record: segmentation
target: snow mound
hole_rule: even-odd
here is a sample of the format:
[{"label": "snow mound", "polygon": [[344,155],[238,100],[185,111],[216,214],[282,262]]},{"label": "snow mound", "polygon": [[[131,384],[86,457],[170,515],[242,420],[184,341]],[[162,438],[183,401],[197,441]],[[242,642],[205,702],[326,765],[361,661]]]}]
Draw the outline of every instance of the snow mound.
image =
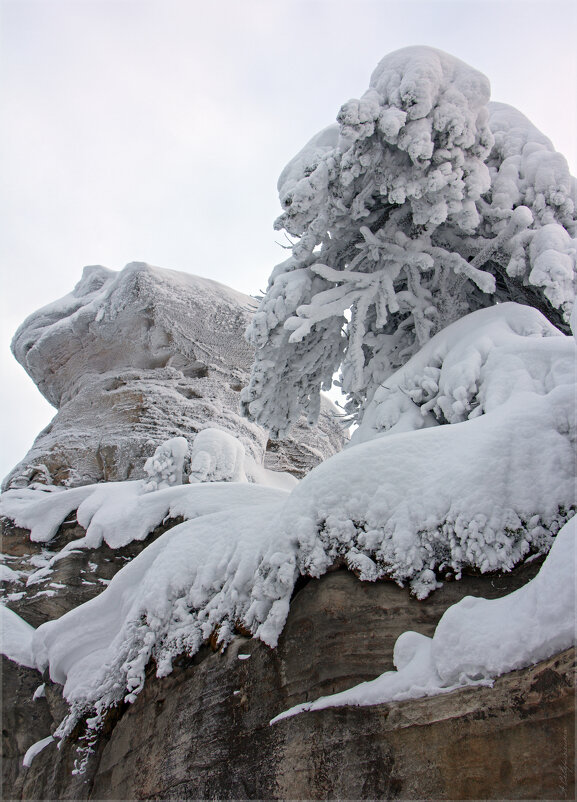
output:
[{"label": "snow mound", "polygon": [[472,313],[452,324],[434,337],[413,357],[378,389],[364,412],[362,422],[351,437],[351,445],[363,442],[385,432],[408,431],[441,423],[458,423],[495,410],[514,395],[525,392],[544,396],[559,384],[571,384],[574,380],[574,350],[570,339],[564,336],[536,309],[509,302]]},{"label": "snow mound", "polygon": [[216,429],[208,428],[198,433],[194,440],[192,449],[189,482],[212,482],[225,481],[238,482],[247,481],[244,467],[245,455],[244,447],[238,439],[227,433]]},{"label": "snow mound", "polygon": [[278,715],[270,724],[302,712],[346,705],[367,706],[445,693],[466,685],[491,684],[493,679],[505,673],[532,665],[575,645],[575,541],[577,537],[577,519],[574,518],[561,529],[538,575],[525,586],[502,598],[491,600],[467,597],[449,608],[441,619],[432,638],[413,632],[405,632],[397,640],[394,650],[394,663],[397,670],[386,672],[370,682],[365,682],[340,693],[296,706]]}]

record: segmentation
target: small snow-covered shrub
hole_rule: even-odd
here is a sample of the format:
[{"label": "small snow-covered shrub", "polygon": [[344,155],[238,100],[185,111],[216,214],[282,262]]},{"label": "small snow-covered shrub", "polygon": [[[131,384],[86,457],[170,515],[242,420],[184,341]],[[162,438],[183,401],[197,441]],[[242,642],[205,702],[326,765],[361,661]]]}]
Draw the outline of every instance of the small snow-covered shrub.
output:
[{"label": "small snow-covered shrub", "polygon": [[247,478],[244,470],[245,450],[243,444],[235,437],[227,432],[212,428],[202,429],[196,436],[192,445],[189,482],[246,482]]},{"label": "small snow-covered shrub", "polygon": [[188,441],[183,437],[176,437],[166,441],[158,446],[153,456],[147,459],[144,466],[144,470],[149,477],[145,485],[145,491],[150,492],[183,483],[183,472],[185,459],[188,453]]}]

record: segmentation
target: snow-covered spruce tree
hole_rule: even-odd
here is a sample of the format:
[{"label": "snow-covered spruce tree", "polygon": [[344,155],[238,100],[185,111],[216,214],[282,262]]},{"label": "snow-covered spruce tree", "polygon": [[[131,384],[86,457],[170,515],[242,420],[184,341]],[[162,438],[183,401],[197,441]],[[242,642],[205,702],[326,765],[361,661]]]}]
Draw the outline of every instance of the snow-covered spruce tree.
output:
[{"label": "snow-covered spruce tree", "polygon": [[340,109],[336,124],[318,133],[284,169],[277,184],[284,212],[274,224],[295,239],[291,257],[273,270],[265,296],[247,333],[257,352],[251,379],[241,398],[246,416],[271,430],[272,437],[282,436],[303,410],[313,422],[318,414],[320,389],[328,389],[340,365],[342,388],[348,396],[347,410],[359,419],[378,386],[438,331],[469,312],[506,300],[516,300],[537,307],[564,332],[575,294],[575,184],[565,160],[520,112],[506,105],[489,103],[490,89],[487,77],[455,58],[428,47],[410,47],[385,57],[371,76],[370,87],[360,100],[351,100]]}]

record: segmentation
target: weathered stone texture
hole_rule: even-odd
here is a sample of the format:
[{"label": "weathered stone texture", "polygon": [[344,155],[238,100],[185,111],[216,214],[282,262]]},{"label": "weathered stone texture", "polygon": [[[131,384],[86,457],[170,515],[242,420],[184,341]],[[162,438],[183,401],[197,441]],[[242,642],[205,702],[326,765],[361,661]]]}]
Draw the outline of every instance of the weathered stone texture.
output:
[{"label": "weathered stone texture", "polygon": [[293,599],[287,623],[276,649],[271,650],[259,641],[239,635],[222,655],[205,646],[194,658],[180,658],[171,676],[156,680],[152,665],[145,687],[134,703],[113,712],[82,779],[71,774],[76,743],[67,744],[59,751],[51,744],[14,782],[15,798],[30,799],[574,799],[574,649],[536,665],[498,678],[493,688],[468,688],[440,696],[363,708],[335,708],[300,715],[269,726],[270,719],[294,704],[344,689],[392,667],[392,648],[397,635],[409,628],[430,635],[445,608],[466,594],[498,597],[527,582],[538,568],[533,564],[504,577],[465,577],[459,582],[448,583],[424,602],[418,602],[391,582],[363,583],[343,569],[302,583]]},{"label": "weathered stone texture", "polygon": [[118,273],[99,266],[87,267],[72,293],[30,315],[17,331],[12,344],[14,354],[48,400],[59,410],[52,421],[38,436],[27,455],[4,480],[4,489],[40,482],[73,486],[97,482],[144,478],[144,462],[163,441],[180,435],[192,442],[199,431],[210,426],[231,433],[242,442],[246,453],[259,465],[291,473],[300,478],[321,461],[341,449],[345,441],[331,403],[324,398],[318,426],[309,428],[301,421],[294,431],[267,451],[267,432],[240,415],[240,391],[248,382],[253,354],[243,335],[256,307],[254,300],[215,281],[133,262]]}]

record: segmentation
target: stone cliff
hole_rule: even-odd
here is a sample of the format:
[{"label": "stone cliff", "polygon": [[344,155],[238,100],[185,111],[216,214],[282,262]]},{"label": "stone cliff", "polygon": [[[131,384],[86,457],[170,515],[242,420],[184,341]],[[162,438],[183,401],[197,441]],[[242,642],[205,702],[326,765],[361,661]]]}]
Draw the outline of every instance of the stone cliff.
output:
[{"label": "stone cliff", "polygon": [[[194,658],[181,657],[170,676],[156,680],[153,664],[144,690],[134,704],[112,709],[83,775],[73,773],[82,728],[58,750],[52,742],[25,769],[21,757],[30,746],[53,731],[66,710],[58,686],[35,671],[3,658],[4,733],[4,794],[19,799],[574,799],[574,648],[532,667],[500,677],[492,687],[468,688],[439,696],[360,708],[333,708],[300,715],[269,726],[270,719],[295,703],[344,689],[392,668],[392,647],[398,635],[409,628],[430,635],[445,609],[467,593],[495,598],[525,584],[540,567],[535,562],[504,577],[469,577],[447,584],[424,602],[417,602],[392,582],[363,583],[347,571],[337,570],[315,580],[303,580],[293,596],[289,617],[277,648],[273,650],[239,632],[224,654],[207,644]],[[143,544],[116,554],[105,548],[85,555],[71,554],[58,569],[56,593],[13,601],[11,606],[35,626],[91,597]],[[7,527],[5,549],[11,554],[22,551],[26,533]],[[69,527],[57,535],[61,542],[80,534]],[[44,696],[33,700],[34,691],[44,681]]]},{"label": "stone cliff", "polygon": [[[3,799],[574,799],[574,648],[529,667],[500,676],[492,686],[467,687],[434,696],[363,707],[341,707],[303,713],[271,725],[270,720],[293,705],[344,690],[393,668],[393,647],[398,636],[409,629],[430,636],[445,610],[466,595],[498,598],[527,584],[538,572],[542,557],[521,565],[508,574],[465,575],[458,581],[448,581],[422,602],[391,581],[363,582],[338,561],[320,578],[300,576],[293,591],[287,620],[276,648],[270,648],[238,625],[228,648],[220,649],[213,634],[193,657],[180,655],[168,677],[156,678],[154,659],[148,664],[146,685],[133,703],[110,708],[81,774],[74,769],[87,733],[82,721],[58,749],[54,740],[23,767],[26,750],[53,734],[68,709],[60,687],[45,674],[3,657]],[[14,337],[14,353],[59,412],[6,482],[9,487],[22,488],[39,483],[72,487],[96,482],[143,478],[145,460],[165,439],[181,435],[192,441],[200,430],[216,428],[235,436],[255,463],[300,476],[340,448],[343,439],[327,405],[318,429],[296,428],[288,440],[268,443],[266,433],[238,414],[238,392],[247,379],[251,356],[242,334],[253,308],[251,299],[207,280],[133,263],[119,273],[89,267],[72,294],[29,317]],[[122,568],[183,519],[167,517],[143,539],[114,549],[105,544],[63,549],[86,534],[72,513],[49,542],[36,542],[10,519],[3,518],[4,602],[33,628],[59,617],[100,594]],[[37,574],[55,556],[50,572]],[[50,486],[44,496],[64,493]]]},{"label": "stone cliff", "polygon": [[233,434],[258,465],[299,476],[342,447],[344,439],[330,403],[325,400],[318,428],[310,429],[301,420],[289,439],[269,443],[266,432],[239,414],[239,392],[247,382],[253,355],[243,335],[255,307],[253,299],[214,281],[134,262],[118,273],[99,266],[86,267],[81,280],[70,294],[30,315],[18,330],[11,345],[15,356],[58,412],[48,427],[41,432],[29,452],[4,480],[4,489],[39,482],[72,487],[95,482],[142,478],[144,462],[165,439],[181,435],[192,441],[197,431],[211,426]]}]

